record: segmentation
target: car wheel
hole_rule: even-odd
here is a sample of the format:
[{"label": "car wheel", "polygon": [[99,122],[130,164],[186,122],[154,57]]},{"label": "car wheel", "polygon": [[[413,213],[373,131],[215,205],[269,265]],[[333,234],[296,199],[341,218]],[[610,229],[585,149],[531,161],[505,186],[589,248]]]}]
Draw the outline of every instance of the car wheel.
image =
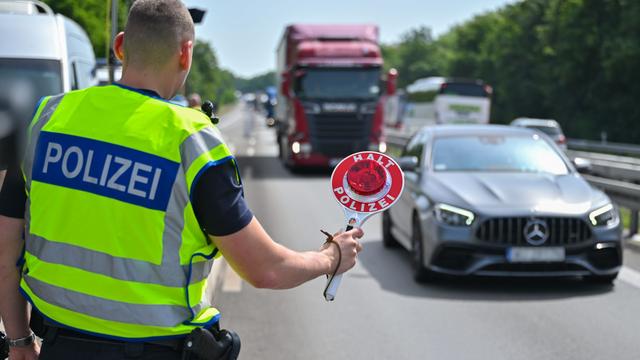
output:
[{"label": "car wheel", "polygon": [[392,224],[390,215],[387,211],[382,214],[382,233],[383,243],[384,247],[389,248],[394,248],[398,246],[398,241],[392,236],[391,230]]},{"label": "car wheel", "polygon": [[414,272],[414,280],[420,283],[432,281],[434,278],[433,273],[427,269],[424,265],[423,242],[421,227],[418,219],[414,217],[412,228],[412,248],[411,252],[413,272]]},{"label": "car wheel", "polygon": [[618,275],[617,271],[616,273],[608,275],[593,275],[585,276],[583,279],[587,282],[595,284],[600,284],[607,285],[612,284],[615,279],[616,279]]}]

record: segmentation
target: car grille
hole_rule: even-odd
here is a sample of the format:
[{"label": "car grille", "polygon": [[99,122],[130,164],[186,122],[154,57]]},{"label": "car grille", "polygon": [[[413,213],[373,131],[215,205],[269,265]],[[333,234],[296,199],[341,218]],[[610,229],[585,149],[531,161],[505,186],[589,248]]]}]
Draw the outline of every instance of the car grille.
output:
[{"label": "car grille", "polygon": [[345,115],[331,115],[321,114],[319,115],[307,115],[309,119],[309,129],[313,151],[322,153],[330,157],[344,157],[354,152],[367,150],[369,143],[369,135],[371,131],[372,123],[372,115],[359,115],[355,114]]},{"label": "car grille", "polygon": [[[484,221],[479,227],[476,233],[476,237],[481,241],[499,245],[524,246],[533,246],[527,242],[524,232],[526,225],[531,218],[525,217],[511,217],[509,218],[495,218]],[[572,218],[544,217],[535,219],[545,222],[547,227],[548,239],[541,246],[572,245],[580,244],[590,240],[591,236],[591,232],[589,227],[583,219]]]}]

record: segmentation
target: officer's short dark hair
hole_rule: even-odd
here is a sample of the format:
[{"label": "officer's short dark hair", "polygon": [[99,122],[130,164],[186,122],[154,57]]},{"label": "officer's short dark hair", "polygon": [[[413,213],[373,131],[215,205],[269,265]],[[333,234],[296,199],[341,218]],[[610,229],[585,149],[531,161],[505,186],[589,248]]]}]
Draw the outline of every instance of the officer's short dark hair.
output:
[{"label": "officer's short dark hair", "polygon": [[125,29],[124,44],[125,59],[128,63],[146,67],[158,68],[165,64],[167,60],[179,51],[181,44],[185,41],[194,39],[194,23],[186,6],[180,0],[136,0],[131,7]]}]

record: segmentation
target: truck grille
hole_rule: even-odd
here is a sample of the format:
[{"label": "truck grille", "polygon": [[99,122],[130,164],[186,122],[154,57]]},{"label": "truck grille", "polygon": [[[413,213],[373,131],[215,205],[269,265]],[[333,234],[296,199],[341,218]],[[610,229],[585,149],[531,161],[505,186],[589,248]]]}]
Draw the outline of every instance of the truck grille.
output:
[{"label": "truck grille", "polygon": [[[484,221],[479,227],[476,232],[476,237],[481,241],[498,245],[521,246],[532,246],[527,241],[524,233],[525,227],[531,218],[525,217],[510,217],[508,218],[495,218]],[[548,238],[541,246],[574,245],[583,243],[590,240],[591,236],[591,232],[589,227],[583,219],[575,218],[541,217],[543,218],[535,218],[545,223]]]},{"label": "truck grille", "polygon": [[319,115],[307,115],[309,122],[309,127],[313,151],[322,153],[329,157],[344,157],[354,152],[367,150],[369,143],[369,135],[371,131],[373,115],[360,115],[356,114],[344,115],[333,115],[321,114]]}]

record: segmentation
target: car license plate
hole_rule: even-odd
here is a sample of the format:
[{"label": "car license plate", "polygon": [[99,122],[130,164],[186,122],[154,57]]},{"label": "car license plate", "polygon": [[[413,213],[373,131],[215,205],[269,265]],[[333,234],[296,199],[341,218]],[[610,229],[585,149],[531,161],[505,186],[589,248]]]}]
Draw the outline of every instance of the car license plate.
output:
[{"label": "car license plate", "polygon": [[517,247],[513,247],[508,249],[507,248],[506,257],[509,262],[516,263],[548,262],[561,262],[565,260],[565,249],[562,247],[549,247],[539,248]]}]

